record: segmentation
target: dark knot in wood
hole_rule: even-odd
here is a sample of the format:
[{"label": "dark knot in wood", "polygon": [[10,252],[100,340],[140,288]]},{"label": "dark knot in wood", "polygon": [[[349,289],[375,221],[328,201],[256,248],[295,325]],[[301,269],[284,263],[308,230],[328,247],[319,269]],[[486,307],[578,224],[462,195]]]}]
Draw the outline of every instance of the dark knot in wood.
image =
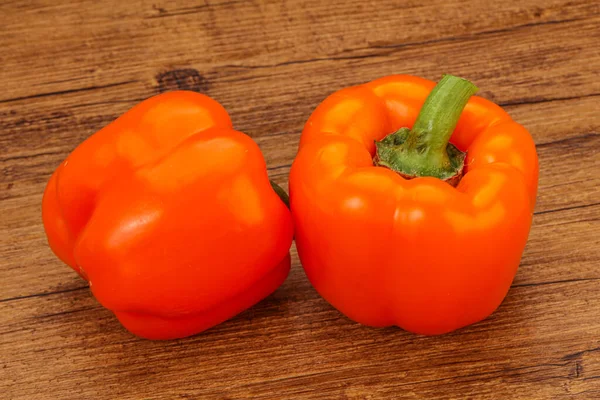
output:
[{"label": "dark knot in wood", "polygon": [[163,72],[156,75],[157,87],[157,91],[160,93],[176,90],[188,90],[202,93],[206,93],[209,87],[208,80],[200,74],[197,70],[190,68],[179,69]]}]

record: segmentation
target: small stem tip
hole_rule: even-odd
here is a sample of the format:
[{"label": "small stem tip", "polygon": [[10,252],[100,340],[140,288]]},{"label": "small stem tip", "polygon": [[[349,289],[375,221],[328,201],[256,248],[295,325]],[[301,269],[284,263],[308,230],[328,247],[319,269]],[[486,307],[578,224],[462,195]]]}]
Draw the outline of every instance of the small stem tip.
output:
[{"label": "small stem tip", "polygon": [[270,179],[270,183],[272,187],[275,192],[288,208],[290,208],[289,197],[285,190],[277,184],[271,180]]}]

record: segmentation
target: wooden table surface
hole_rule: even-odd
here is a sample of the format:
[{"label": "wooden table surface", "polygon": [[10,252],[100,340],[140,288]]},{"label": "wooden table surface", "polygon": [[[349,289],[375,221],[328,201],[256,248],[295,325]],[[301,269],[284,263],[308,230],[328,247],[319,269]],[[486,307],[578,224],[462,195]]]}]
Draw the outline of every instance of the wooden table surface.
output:
[{"label": "wooden table surface", "polygon": [[[0,5],[0,83],[0,361],[0,399],[226,399],[247,398],[291,399],[318,398],[344,399],[419,398],[460,399],[600,399],[600,7],[597,1],[567,0],[507,0],[502,2],[445,0],[417,1],[207,1],[2,1]],[[537,144],[541,168],[538,200],[530,236],[515,282],[502,306],[487,320],[444,336],[423,338],[395,328],[376,329],[354,324],[320,298],[305,277],[294,248],[290,278],[271,297],[229,321],[193,338],[164,342],[145,341],[130,335],[92,296],[86,284],[50,253],[39,214],[43,188],[52,171],[80,142],[143,99],[171,89],[190,89],[213,96],[229,110],[236,128],[250,134],[260,145],[268,162],[270,176],[285,187],[301,129],[314,107],[332,91],[390,74],[409,73],[437,80],[445,72],[467,77],[481,87],[481,95],[504,106],[513,118],[529,129]]]}]

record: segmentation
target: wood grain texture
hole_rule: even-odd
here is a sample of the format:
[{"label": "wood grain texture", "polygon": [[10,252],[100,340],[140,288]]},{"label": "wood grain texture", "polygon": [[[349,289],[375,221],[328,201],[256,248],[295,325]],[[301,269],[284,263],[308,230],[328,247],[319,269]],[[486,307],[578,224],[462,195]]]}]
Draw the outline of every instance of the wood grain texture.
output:
[{"label": "wood grain texture", "polygon": [[[600,45],[600,7],[598,1],[566,0],[509,0],[493,5],[487,1],[434,0],[430,1],[235,1],[4,1],[0,5],[0,82],[0,280],[0,399],[385,399],[556,399],[561,398],[600,399]],[[231,114],[236,128],[253,136],[265,154],[272,179],[285,186],[300,132],[312,109],[332,91],[394,73],[409,73],[435,79],[446,71],[469,78],[482,88],[482,95],[498,103],[530,130],[537,144],[541,168],[539,194],[531,236],[513,287],[503,305],[486,321],[441,337],[420,337],[395,329],[371,329],[351,322],[321,299],[306,279],[294,250],[291,277],[272,296],[226,323],[195,337],[167,342],[144,341],[131,336],[94,299],[84,283],[54,257],[47,246],[40,217],[41,194],[52,171],[76,145],[141,100],[169,89],[188,89],[206,93],[221,102]]]}]

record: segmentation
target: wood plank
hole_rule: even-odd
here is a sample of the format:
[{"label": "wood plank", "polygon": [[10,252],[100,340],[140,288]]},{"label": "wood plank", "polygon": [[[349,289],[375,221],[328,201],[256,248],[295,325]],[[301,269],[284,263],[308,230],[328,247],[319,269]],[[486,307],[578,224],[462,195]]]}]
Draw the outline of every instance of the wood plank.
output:
[{"label": "wood plank", "polygon": [[[149,71],[162,71],[192,64],[199,71],[218,70],[260,66],[327,58],[363,56],[378,48],[412,45],[421,47],[424,43],[456,40],[499,31],[505,33],[526,27],[587,18],[600,12],[600,8],[594,2],[555,0],[543,2],[531,0],[511,0],[496,6],[485,2],[471,2],[467,9],[460,1],[386,2],[350,0],[332,8],[327,2],[311,0],[288,3],[275,2],[207,1],[199,5],[194,2],[167,2],[145,1],[124,2],[81,0],[60,4],[40,0],[15,6],[9,3],[3,5],[3,28],[0,38],[5,45],[0,61],[3,66],[0,77],[7,87],[0,95],[1,100],[136,80],[150,81],[156,74],[148,75]],[[38,73],[22,74],[23,60],[27,60],[29,70]]]},{"label": "wood plank", "polygon": [[[500,381],[510,385],[495,395],[532,393],[524,383],[533,382],[540,386],[539,392],[549,396],[598,388],[593,378],[600,367],[598,332],[600,320],[590,318],[589,309],[598,310],[600,305],[600,282],[578,282],[522,287],[513,290],[499,310],[487,321],[443,337],[419,337],[394,329],[372,329],[351,323],[315,295],[289,296],[291,285],[309,289],[305,278],[295,274],[276,294],[252,310],[200,336],[166,343],[136,340],[123,330],[109,312],[103,309],[85,292],[76,292],[0,305],[7,316],[6,307],[13,307],[10,315],[19,315],[3,327],[2,353],[18,361],[9,365],[5,379],[16,379],[31,390],[22,394],[34,396],[35,382],[54,377],[53,398],[69,398],[74,387],[82,391],[81,395],[92,396],[102,378],[102,388],[125,390],[118,383],[124,371],[139,379],[132,379],[127,398],[150,396],[183,386],[190,396],[217,396],[219,387],[227,386],[233,397],[271,398],[300,395],[309,388],[316,394],[329,393],[333,396],[344,392],[356,375],[367,383],[372,380],[382,394],[409,389],[420,396],[445,389],[454,390]],[[59,375],[49,370],[33,377],[29,372],[32,363],[53,364]],[[189,377],[202,370],[203,386],[189,385]],[[559,332],[548,322],[558,317],[566,327]],[[442,398],[451,398],[460,392],[437,393]],[[571,339],[571,326],[579,336],[576,344]],[[122,397],[126,392],[109,392],[103,395]],[[329,349],[325,354],[318,351],[323,348]],[[169,362],[175,356],[178,364]],[[583,343],[587,352],[580,352]],[[0,380],[0,388],[7,383]]]}]

